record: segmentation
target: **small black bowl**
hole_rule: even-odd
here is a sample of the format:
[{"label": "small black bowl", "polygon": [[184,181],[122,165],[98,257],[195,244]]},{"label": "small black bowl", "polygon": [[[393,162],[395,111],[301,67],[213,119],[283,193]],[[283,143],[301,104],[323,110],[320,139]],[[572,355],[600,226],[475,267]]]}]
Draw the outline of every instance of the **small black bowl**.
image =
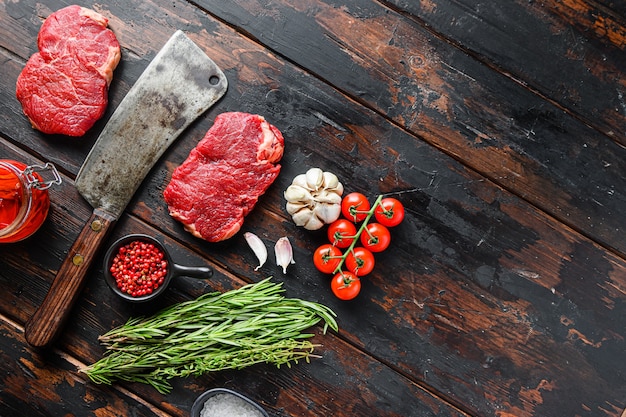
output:
[{"label": "small black bowl", "polygon": [[203,408],[207,400],[212,397],[219,394],[224,394],[233,396],[243,401],[249,405],[259,413],[259,416],[265,417],[269,417],[268,413],[261,407],[256,403],[250,399],[239,393],[225,388],[215,388],[205,392],[198,397],[194,402],[192,406],[191,413],[191,417],[200,417]]},{"label": "small black bowl", "polygon": [[[167,288],[171,280],[176,277],[183,276],[194,278],[206,279],[211,277],[213,273],[212,269],[208,267],[191,267],[175,264],[166,248],[156,239],[150,236],[142,234],[132,234],[121,238],[111,245],[105,255],[103,269],[105,280],[114,293],[127,301],[136,302],[145,302],[154,298],[162,294]],[[133,241],[140,241],[153,244],[164,253],[167,264],[167,272],[163,284],[150,294],[136,297],[121,291],[117,286],[115,279],[110,272],[113,260],[119,251],[121,247]]]}]

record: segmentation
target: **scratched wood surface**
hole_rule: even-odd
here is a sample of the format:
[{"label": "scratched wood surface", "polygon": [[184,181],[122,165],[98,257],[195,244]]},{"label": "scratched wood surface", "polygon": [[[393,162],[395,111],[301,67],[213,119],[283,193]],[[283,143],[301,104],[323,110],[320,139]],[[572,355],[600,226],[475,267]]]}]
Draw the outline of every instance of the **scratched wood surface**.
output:
[{"label": "scratched wood surface", "polygon": [[[31,129],[15,97],[15,79],[36,47],[36,36],[43,19],[67,2],[0,2],[0,54],[4,76],[0,82],[0,157],[28,161],[53,161],[62,171],[65,182],[51,191],[52,211],[38,235],[22,243],[0,247],[0,344],[1,348],[0,415],[187,415],[197,394],[220,385],[240,391],[262,404],[272,416],[369,415],[394,416],[621,416],[626,408],[626,243],[624,231],[626,142],[624,6],[611,1],[475,2],[275,1],[154,1],[129,8],[121,3],[82,3],[106,15],[122,46],[122,62],[115,72],[107,115],[82,139],[46,136]],[[42,301],[60,263],[91,211],[71,183],[104,123],[153,56],[175,29],[182,29],[212,57],[229,78],[228,94],[185,133],[150,172],[109,241],[131,232],[145,232],[164,240],[180,263],[213,265],[217,275],[210,282],[182,279],[155,305],[140,307],[117,300],[102,280],[101,268],[95,267],[60,342],[51,351],[34,351],[23,340],[23,325]],[[323,335],[315,330],[322,358],[288,369],[263,366],[174,381],[174,390],[165,396],[137,383],[104,387],[92,384],[77,370],[102,356],[97,336],[131,317],[214,290],[225,291],[270,276],[284,283],[288,295],[324,303],[338,313],[339,333]],[[263,238],[269,248],[281,236],[290,236],[297,260],[285,276],[272,261],[255,273],[255,258],[240,235],[215,245],[193,238],[168,216],[161,194],[174,168],[183,161],[220,112],[245,111],[261,114],[281,130],[287,139],[281,174],[243,225]],[[407,220],[393,232],[392,248],[381,255],[357,302],[341,302],[331,296],[326,277],[316,272],[309,257],[325,236],[295,228],[285,211],[282,193],[294,176],[315,165],[336,173],[348,189],[368,194],[395,193],[407,208]]]}]

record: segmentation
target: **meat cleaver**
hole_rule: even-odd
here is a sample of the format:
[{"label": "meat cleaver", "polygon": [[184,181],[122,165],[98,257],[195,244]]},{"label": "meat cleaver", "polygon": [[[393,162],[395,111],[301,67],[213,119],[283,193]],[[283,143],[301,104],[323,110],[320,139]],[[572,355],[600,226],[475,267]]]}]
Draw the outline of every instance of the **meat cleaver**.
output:
[{"label": "meat cleaver", "polygon": [[69,250],[42,304],[25,325],[25,337],[30,346],[45,347],[52,343],[60,332],[82,288],[88,270],[109,232],[154,164],[185,128],[223,96],[227,88],[227,79],[221,70],[198,46],[180,30],[175,32],[150,63],[119,105],[104,128],[79,171],[75,184],[79,192],[94,209],[92,215]]}]

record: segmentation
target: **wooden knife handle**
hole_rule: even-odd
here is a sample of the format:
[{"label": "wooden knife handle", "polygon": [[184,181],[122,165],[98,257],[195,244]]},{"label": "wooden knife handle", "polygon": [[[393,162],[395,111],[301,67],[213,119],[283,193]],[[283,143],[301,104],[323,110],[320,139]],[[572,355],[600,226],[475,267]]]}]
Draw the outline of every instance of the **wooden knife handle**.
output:
[{"label": "wooden knife handle", "polygon": [[98,251],[116,220],[117,219],[99,208],[95,210],[70,249],[55,278],[48,293],[39,308],[25,325],[25,337],[27,342],[34,347],[46,347],[54,341],[62,329],[83,286],[88,271],[96,256]]}]

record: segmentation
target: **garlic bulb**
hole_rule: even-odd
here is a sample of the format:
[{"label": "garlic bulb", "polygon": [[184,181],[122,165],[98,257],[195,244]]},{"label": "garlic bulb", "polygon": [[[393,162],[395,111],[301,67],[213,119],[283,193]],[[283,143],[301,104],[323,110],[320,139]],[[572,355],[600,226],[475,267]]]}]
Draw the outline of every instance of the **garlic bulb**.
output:
[{"label": "garlic bulb", "polygon": [[318,168],[311,168],[305,174],[301,174],[295,177],[292,183],[284,192],[284,196],[287,201],[286,208],[297,226],[302,226],[308,230],[318,230],[325,224],[335,222],[341,213],[341,197],[343,193],[343,186],[339,181],[336,175],[329,172],[324,172]]}]

